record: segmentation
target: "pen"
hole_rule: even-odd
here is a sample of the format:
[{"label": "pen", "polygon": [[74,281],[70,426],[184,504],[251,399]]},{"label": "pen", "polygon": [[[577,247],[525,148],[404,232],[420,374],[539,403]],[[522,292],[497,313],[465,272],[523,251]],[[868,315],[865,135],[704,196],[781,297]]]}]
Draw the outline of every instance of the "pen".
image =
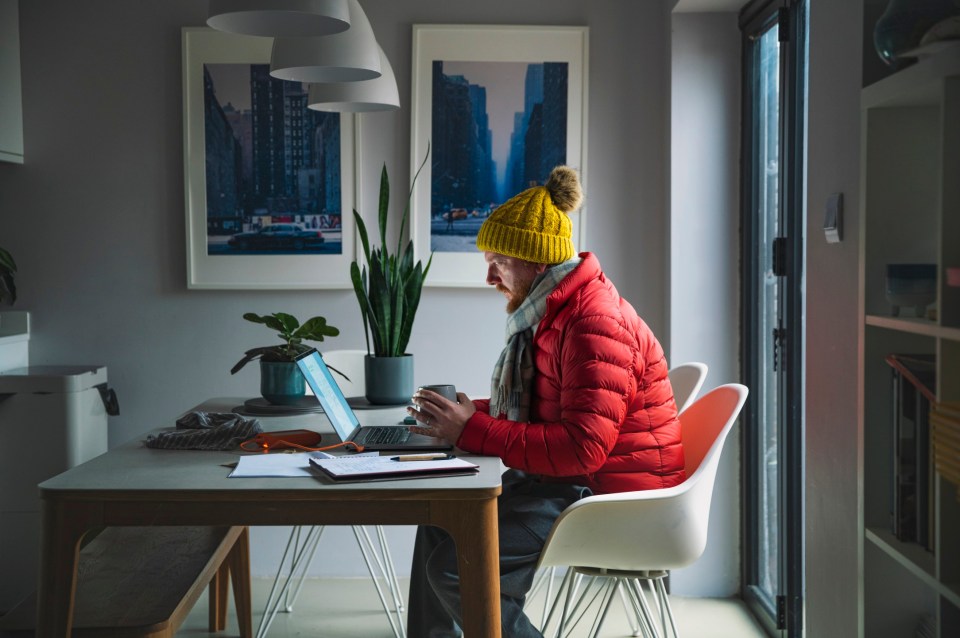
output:
[{"label": "pen", "polygon": [[413,454],[391,457],[391,460],[396,461],[421,461],[444,460],[452,459],[456,457],[451,454],[443,454],[439,453],[437,454]]}]

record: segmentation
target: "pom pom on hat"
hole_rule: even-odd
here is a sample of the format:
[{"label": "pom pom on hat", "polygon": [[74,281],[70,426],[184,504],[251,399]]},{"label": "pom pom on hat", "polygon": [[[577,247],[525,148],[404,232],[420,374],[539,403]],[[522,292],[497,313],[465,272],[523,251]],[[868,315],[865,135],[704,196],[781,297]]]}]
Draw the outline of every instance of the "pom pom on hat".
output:
[{"label": "pom pom on hat", "polygon": [[552,264],[561,263],[573,257],[575,252],[572,240],[572,223],[567,214],[577,209],[584,198],[576,171],[566,166],[558,166],[553,169],[545,185],[528,189],[515,196],[500,206],[485,220],[478,233],[476,242],[479,250],[499,253],[537,263]]},{"label": "pom pom on hat", "polygon": [[566,166],[559,166],[553,169],[545,185],[554,205],[565,213],[573,212],[581,205],[583,196],[578,176],[574,170]]}]

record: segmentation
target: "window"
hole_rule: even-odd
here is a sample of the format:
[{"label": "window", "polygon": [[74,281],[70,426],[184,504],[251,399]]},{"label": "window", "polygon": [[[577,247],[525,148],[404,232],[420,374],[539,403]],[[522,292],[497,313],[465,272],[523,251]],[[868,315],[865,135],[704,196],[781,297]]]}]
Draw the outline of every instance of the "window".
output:
[{"label": "window", "polygon": [[739,14],[743,45],[743,199],[742,203],[743,255],[743,363],[751,398],[745,409],[744,432],[744,597],[773,634],[792,638],[801,636],[803,576],[802,511],[802,456],[803,250],[804,206],[802,200],[806,79],[806,0],[753,0]]}]

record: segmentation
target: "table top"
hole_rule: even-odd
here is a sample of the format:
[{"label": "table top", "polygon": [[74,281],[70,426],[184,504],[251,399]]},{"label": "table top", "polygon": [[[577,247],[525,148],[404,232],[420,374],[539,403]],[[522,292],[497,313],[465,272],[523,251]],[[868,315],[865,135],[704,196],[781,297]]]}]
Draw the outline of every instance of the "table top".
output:
[{"label": "table top", "polygon": [[[437,498],[469,498],[470,493],[482,496],[500,488],[502,468],[499,458],[470,456],[470,460],[480,466],[479,473],[470,475],[351,483],[332,483],[322,477],[270,478],[227,478],[232,468],[227,465],[236,462],[242,451],[218,452],[212,451],[151,449],[144,446],[145,434],[40,484],[41,498],[148,498],[151,493],[175,500],[178,494],[191,501],[205,492],[212,498],[266,498],[303,499],[333,497],[348,498],[351,492],[366,494],[377,492],[396,493],[419,494],[430,492]],[[266,431],[306,428],[323,433],[332,433],[332,428],[323,413],[283,417],[258,417]],[[366,410],[357,414],[361,422],[385,424],[401,421],[406,412],[400,407],[381,410]],[[225,411],[244,402],[242,398],[220,398],[207,401],[191,410]]]}]

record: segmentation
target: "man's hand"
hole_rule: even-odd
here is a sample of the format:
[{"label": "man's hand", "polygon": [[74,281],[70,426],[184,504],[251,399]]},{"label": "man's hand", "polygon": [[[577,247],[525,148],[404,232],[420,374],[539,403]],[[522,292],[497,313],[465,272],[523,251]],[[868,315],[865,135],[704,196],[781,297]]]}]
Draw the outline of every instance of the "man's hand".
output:
[{"label": "man's hand", "polygon": [[457,393],[457,402],[451,401],[437,393],[426,389],[420,389],[414,396],[412,401],[417,408],[407,407],[407,413],[418,421],[418,425],[408,427],[411,432],[444,439],[448,442],[455,445],[461,434],[466,423],[476,410],[471,400],[463,393]]}]

